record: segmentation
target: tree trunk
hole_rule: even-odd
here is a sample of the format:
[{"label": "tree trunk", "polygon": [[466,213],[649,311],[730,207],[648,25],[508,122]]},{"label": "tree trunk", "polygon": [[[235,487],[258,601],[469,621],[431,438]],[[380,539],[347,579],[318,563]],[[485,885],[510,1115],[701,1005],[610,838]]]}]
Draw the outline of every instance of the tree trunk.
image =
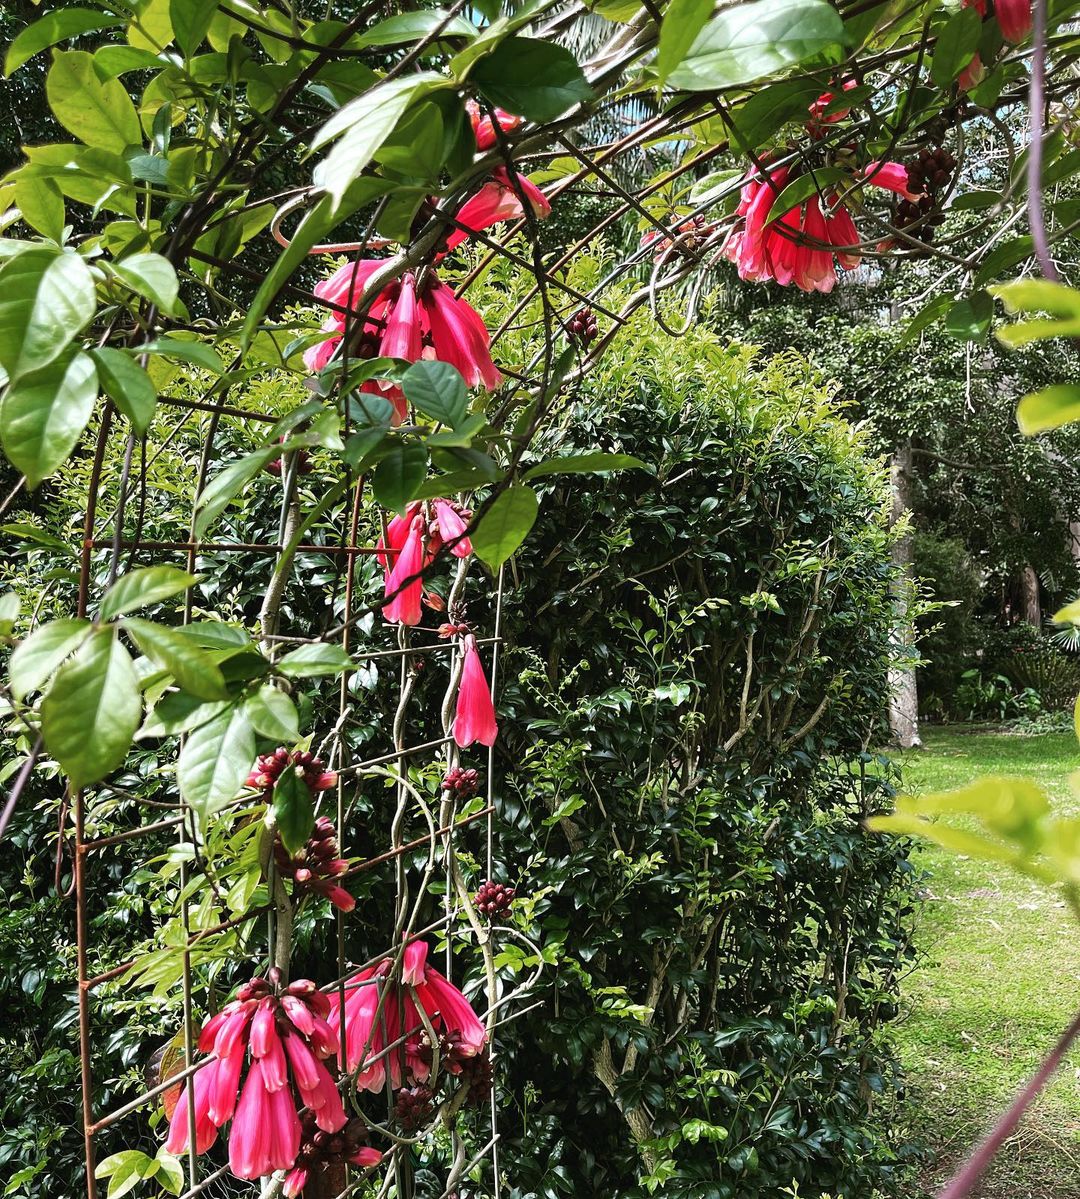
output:
[{"label": "tree trunk", "polygon": [[[918,726],[918,692],[915,666],[900,663],[889,670],[890,687],[889,720],[892,739],[900,748],[921,748]],[[896,575],[893,583],[894,635],[898,645],[914,654],[915,631],[910,615],[913,580],[913,539],[910,531],[892,542],[891,552]],[[891,499],[891,523],[894,527],[910,510],[912,487],[912,443],[908,439],[897,447],[892,457],[890,469]]]},{"label": "tree trunk", "polygon": [[1025,565],[1021,574],[1021,620],[1037,628],[1041,627],[1041,613],[1039,580],[1036,572],[1032,566]]}]

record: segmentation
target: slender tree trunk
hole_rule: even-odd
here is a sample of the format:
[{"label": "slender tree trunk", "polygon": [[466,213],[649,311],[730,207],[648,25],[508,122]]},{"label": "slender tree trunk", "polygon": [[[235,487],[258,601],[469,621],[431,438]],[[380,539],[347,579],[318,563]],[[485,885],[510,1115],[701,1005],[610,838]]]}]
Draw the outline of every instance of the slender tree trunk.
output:
[{"label": "slender tree trunk", "polygon": [[[892,738],[896,744],[905,749],[922,747],[918,727],[918,693],[915,667],[908,665],[897,665],[889,672],[890,690],[889,719]],[[913,540],[910,532],[894,541],[891,550],[893,563],[897,573],[893,584],[894,632],[897,642],[914,650],[915,632],[910,614],[913,577]],[[910,511],[913,478],[912,471],[912,448],[910,439],[897,446],[891,461],[890,474],[892,507],[891,522],[894,526]]]},{"label": "slender tree trunk", "polygon": [[1025,565],[1021,574],[1021,617],[1023,621],[1037,628],[1041,626],[1041,612],[1039,580],[1036,572],[1032,566]]}]

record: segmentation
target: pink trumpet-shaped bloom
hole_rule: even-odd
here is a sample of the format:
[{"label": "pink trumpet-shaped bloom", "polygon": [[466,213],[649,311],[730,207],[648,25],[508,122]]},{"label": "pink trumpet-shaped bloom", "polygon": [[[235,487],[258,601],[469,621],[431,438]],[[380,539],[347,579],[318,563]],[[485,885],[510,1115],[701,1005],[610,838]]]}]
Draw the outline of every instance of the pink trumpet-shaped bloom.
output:
[{"label": "pink trumpet-shaped bloom", "polygon": [[468,527],[466,521],[455,507],[443,499],[435,499],[433,502],[440,539],[445,543],[451,543],[450,553],[454,556],[460,558],[468,557],[472,550],[471,540],[464,535]]},{"label": "pink trumpet-shaped bloom", "polygon": [[399,358],[414,362],[420,358],[422,350],[422,337],[414,275],[410,272],[403,277],[392,306],[388,306],[386,326],[379,345],[380,354],[386,357]]},{"label": "pink trumpet-shaped bloom", "polygon": [[[295,1166],[302,1143],[298,1106],[312,1109],[318,1128],[336,1134],[348,1122],[334,1078],[321,1059],[334,1057],[335,1041],[325,1018],[332,1010],[328,999],[310,980],[296,980],[277,995],[267,980],[254,979],[239,989],[237,998],[204,1025],[199,1041],[200,1049],[213,1051],[214,1057],[193,1078],[196,1123],[195,1150],[202,1154],[213,1144],[219,1129],[231,1120],[229,1132],[229,1167],[238,1178],[253,1179]],[[174,1154],[184,1153],[189,1143],[186,1086],[171,1117],[167,1148]]]},{"label": "pink trumpet-shaped bloom", "polygon": [[[393,1086],[402,1086],[407,1080],[422,1081],[430,1075],[430,1064],[421,1052],[425,1029],[415,1003],[419,1001],[434,1030],[447,1042],[448,1054],[440,1055],[449,1068],[454,1058],[474,1057],[486,1046],[487,1032],[461,990],[427,964],[428,947],[424,941],[413,941],[405,948],[401,983],[390,977],[390,963],[386,960],[359,972],[347,982],[343,1014],[335,1004],[329,1021],[339,1036],[342,1019],[345,1025],[347,1069],[357,1073],[357,1088],[375,1091],[384,1087],[388,1072]],[[385,1054],[385,1048],[405,1036],[406,1043]]]},{"label": "pink trumpet-shaped bloom", "polygon": [[174,1155],[179,1155],[185,1151],[189,1143],[188,1110],[188,1085],[193,1085],[196,1127],[196,1152],[200,1154],[207,1152],[217,1139],[218,1126],[210,1117],[209,1112],[211,1091],[215,1084],[219,1063],[213,1062],[197,1072],[191,1081],[182,1088],[170,1122],[169,1133],[166,1142],[166,1151]]},{"label": "pink trumpet-shaped bloom", "polygon": [[477,648],[475,636],[468,634],[463,639],[464,660],[458,693],[453,730],[454,740],[458,746],[464,748],[476,741],[489,747],[493,745],[499,732],[490,690]]},{"label": "pink trumpet-shaped bloom", "polygon": [[392,597],[383,608],[383,616],[389,621],[412,626],[420,622],[422,615],[423,582],[420,575],[425,565],[424,538],[424,520],[418,515],[412,518],[406,538],[395,563],[385,582],[385,594]]},{"label": "pink trumpet-shaped bloom", "polygon": [[1033,22],[1031,0],[995,0],[994,12],[1003,38],[1012,44],[1020,43],[1027,38],[1031,31]]},{"label": "pink trumpet-shaped bloom", "polygon": [[349,1159],[352,1163],[363,1168],[372,1168],[382,1163],[383,1153],[371,1147],[364,1146],[351,1155]]},{"label": "pink trumpet-shaped bloom", "polygon": [[501,381],[501,375],[493,363],[490,354],[490,336],[480,316],[465,300],[456,296],[453,290],[431,275],[422,302],[436,359],[454,366],[461,373],[468,387],[482,386],[492,391]]},{"label": "pink trumpet-shaped bloom", "polygon": [[537,219],[545,219],[550,215],[551,205],[544,193],[524,175],[519,174],[512,181],[506,167],[496,167],[488,181],[458,211],[456,219],[464,228],[455,228],[448,238],[447,249],[452,250],[466,240],[472,232],[480,231],[500,222],[520,219],[526,216],[521,197],[526,201],[533,216]]},{"label": "pink trumpet-shaped bloom", "polygon": [[[839,122],[850,114],[850,108],[837,109],[831,112],[826,111],[836,98],[836,93],[830,91],[822,94],[809,106],[810,119],[807,123],[810,132],[816,136],[820,136],[823,131],[822,127]],[[856,79],[847,79],[842,85],[842,91],[850,91],[858,86]]]},{"label": "pink trumpet-shaped bloom", "polygon": [[[487,115],[475,100],[468,99],[465,106],[471,122],[478,150],[485,151],[492,148],[497,141],[491,116]],[[496,107],[493,111],[500,129],[504,132],[510,132],[522,124],[523,118]]]},{"label": "pink trumpet-shaped bloom", "polygon": [[910,190],[907,168],[899,162],[879,161],[868,165],[860,172],[860,176],[866,183],[889,190],[911,201],[917,201],[921,195]]},{"label": "pink trumpet-shaped bloom", "polygon": [[414,518],[421,510],[421,501],[415,501],[407,505],[404,513],[396,515],[387,523],[385,535],[379,538],[376,545],[377,558],[385,573],[390,573],[398,555],[403,548],[408,537]]}]

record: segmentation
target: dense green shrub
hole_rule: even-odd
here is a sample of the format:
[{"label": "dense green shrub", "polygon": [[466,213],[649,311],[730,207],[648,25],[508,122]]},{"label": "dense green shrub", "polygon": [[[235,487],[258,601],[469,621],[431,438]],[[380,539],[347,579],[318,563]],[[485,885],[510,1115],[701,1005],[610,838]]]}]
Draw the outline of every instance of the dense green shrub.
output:
[{"label": "dense green shrub", "polygon": [[1030,625],[1021,623],[997,632],[988,639],[985,655],[987,667],[1005,677],[1018,689],[1029,689],[1039,695],[1042,707],[1050,711],[1060,711],[1072,706],[1080,689],[1080,661],[1075,654],[1066,652],[1059,648],[1040,630]]},{"label": "dense green shrub", "polygon": [[866,1195],[896,1178],[897,1159],[879,1103],[897,1084],[878,1026],[895,1014],[895,979],[905,955],[909,873],[903,850],[863,834],[860,817],[888,802],[886,784],[866,770],[886,691],[890,576],[881,473],[801,362],[757,362],[701,333],[675,343],[641,334],[583,400],[562,449],[597,445],[638,455],[649,469],[552,486],[508,602],[510,719],[503,744],[508,774],[499,868],[530,895],[527,928],[548,962],[542,1016],[512,1023],[501,1050],[520,1134],[502,1146],[513,1195],[774,1196],[797,1182],[800,1194]]}]

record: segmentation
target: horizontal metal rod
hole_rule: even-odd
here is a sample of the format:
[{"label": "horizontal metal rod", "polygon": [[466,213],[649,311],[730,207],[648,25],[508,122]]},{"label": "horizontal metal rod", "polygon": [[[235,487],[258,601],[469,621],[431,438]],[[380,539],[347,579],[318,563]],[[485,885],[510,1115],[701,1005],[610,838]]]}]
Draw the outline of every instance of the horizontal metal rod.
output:
[{"label": "horizontal metal rod", "polygon": [[[286,546],[277,543],[206,542],[190,541],[168,541],[133,539],[120,539],[118,544],[120,549],[155,549],[202,553],[219,552],[282,552]],[[296,552],[312,552],[329,554],[362,555],[373,555],[379,553],[396,554],[397,550],[380,550],[375,547],[363,546],[342,546],[315,544],[302,544],[296,547]],[[118,543],[112,538],[91,539],[88,544],[92,548],[112,548]]]},{"label": "horizontal metal rod", "polygon": [[184,816],[177,816],[116,834],[94,840],[81,843],[78,847],[79,852],[84,853],[129,840],[147,834],[179,825],[184,822]]},{"label": "horizontal metal rod", "polygon": [[[345,871],[339,878],[346,878],[365,871],[421,846],[433,840],[433,834],[429,832],[423,836],[401,846],[369,859]],[[435,830],[434,838],[466,826],[494,811],[494,804],[450,825]]]},{"label": "horizontal metal rod", "polygon": [[172,396],[159,395],[158,401],[167,405],[180,408],[204,411],[268,423],[276,423],[282,418],[269,414],[241,409],[230,406],[215,404],[208,401],[198,401]]},{"label": "horizontal metal rod", "polygon": [[139,1096],[104,1116],[90,1125],[88,1131],[93,1134],[111,1125],[171,1088],[181,1083],[216,1059],[212,1056],[207,1057],[176,1073]]}]

